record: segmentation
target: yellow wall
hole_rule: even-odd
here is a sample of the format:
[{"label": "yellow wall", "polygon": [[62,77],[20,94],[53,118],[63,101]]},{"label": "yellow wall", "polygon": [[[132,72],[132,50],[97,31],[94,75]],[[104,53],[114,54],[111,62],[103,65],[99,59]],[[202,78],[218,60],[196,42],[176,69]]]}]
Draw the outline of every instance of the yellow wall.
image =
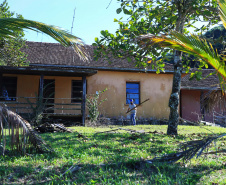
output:
[{"label": "yellow wall", "polygon": [[[94,75],[87,78],[87,95],[96,93],[96,91],[102,90],[106,88],[109,89],[102,95],[101,99],[108,98],[101,106],[101,114],[107,117],[114,117],[118,118],[123,116],[124,117],[129,116],[125,113],[128,108],[128,105],[126,105],[126,82],[140,82],[140,100],[141,102],[150,97],[150,100],[142,105],[138,108],[137,117],[139,118],[143,117],[144,118],[168,118],[169,114],[169,110],[168,103],[171,91],[173,75],[171,74],[142,73],[132,72],[124,72],[102,71],[98,71],[98,73]],[[61,103],[72,104],[74,109],[82,107],[71,103],[71,86],[72,80],[81,80],[81,77],[71,77],[45,76],[44,79],[55,79],[55,103]],[[36,97],[35,93],[38,94],[39,82],[40,76],[32,75],[3,75],[6,76],[17,76],[17,97]],[[55,113],[72,113],[79,114],[82,112],[80,111],[55,110]],[[18,101],[22,102],[26,102],[26,100],[18,99]],[[56,105],[55,108],[59,108],[63,106],[60,105]],[[58,98],[69,98],[64,100],[56,99]],[[26,112],[29,110],[27,108],[21,112]],[[69,108],[72,106],[64,106],[64,108]],[[87,109],[86,111],[87,115],[88,113]]]},{"label": "yellow wall", "polygon": [[100,90],[107,88],[108,90],[103,94],[102,99],[106,98],[109,99],[102,104],[101,113],[102,114],[107,117],[114,117],[127,116],[125,113],[128,108],[128,105],[126,105],[126,82],[140,82],[140,98],[141,102],[150,97],[150,100],[139,107],[137,113],[137,117],[150,118],[150,117],[159,118],[168,118],[169,112],[168,103],[172,87],[172,83],[173,75],[171,74],[142,73],[124,72],[98,71],[97,74],[87,78],[88,87],[87,92],[88,95]]},{"label": "yellow wall", "polygon": [[[26,99],[23,97],[29,97],[31,102],[35,102],[37,98],[39,89],[39,82],[40,76],[32,75],[9,75],[5,74],[2,76],[10,76],[17,77],[17,101],[19,102],[28,103]],[[63,106],[63,108],[76,108],[80,109],[81,107],[82,106],[74,103],[71,103],[71,86],[72,80],[81,80],[81,77],[69,77],[49,76],[44,76],[44,79],[55,79],[55,99],[54,103],[58,103],[71,104],[69,105]],[[8,106],[15,107],[15,106],[20,107],[24,107],[27,109],[17,109],[19,110],[12,109],[15,111],[20,113],[24,113],[31,112],[30,105],[28,104],[23,104],[19,105],[11,104],[14,102],[9,102]],[[81,114],[81,110],[76,111],[72,110],[55,110],[54,113],[66,113]],[[62,108],[62,105],[55,105],[55,108]],[[56,99],[58,98],[65,98],[63,99]]]}]

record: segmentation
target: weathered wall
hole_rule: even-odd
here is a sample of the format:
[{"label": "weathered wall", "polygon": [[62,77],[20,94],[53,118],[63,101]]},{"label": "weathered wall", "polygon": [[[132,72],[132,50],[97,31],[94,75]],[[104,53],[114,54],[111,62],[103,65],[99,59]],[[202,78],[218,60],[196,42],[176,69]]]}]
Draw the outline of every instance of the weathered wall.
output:
[{"label": "weathered wall", "polygon": [[[100,90],[107,88],[108,90],[102,95],[101,99],[107,98],[107,101],[102,104],[101,109],[101,114],[107,117],[114,117],[118,118],[122,117],[126,117],[126,110],[128,109],[128,105],[126,105],[126,82],[140,82],[140,100],[141,102],[150,97],[150,100],[139,107],[137,115],[140,118],[158,118],[156,119],[166,118],[168,119],[169,112],[168,103],[171,91],[172,86],[172,82],[173,74],[140,73],[134,72],[120,72],[102,71],[98,71],[98,73],[94,75],[87,78],[87,95],[95,93]],[[61,77],[45,76],[44,79],[55,79],[55,103],[61,103],[72,104],[70,99],[71,97],[71,92],[72,80],[81,80],[81,77]],[[17,97],[34,97],[38,94],[39,82],[40,76],[30,75],[7,75],[10,76],[17,76],[18,80],[17,87]],[[55,110],[55,113],[73,113],[80,114],[82,111],[59,110]],[[55,108],[59,108],[63,106],[60,105],[55,105]],[[20,102],[26,102],[26,100],[19,99]],[[26,112],[29,110],[24,108],[22,112]],[[60,100],[60,98],[69,98],[64,100]],[[68,106],[64,106],[64,108],[70,108],[69,104]]]},{"label": "weathered wall", "polygon": [[190,121],[198,121],[199,117],[201,118],[200,99],[201,92],[197,90],[181,90],[181,110],[182,118],[183,118]]},{"label": "weathered wall", "polygon": [[126,115],[126,110],[128,109],[128,105],[126,105],[126,82],[140,82],[140,98],[141,102],[150,97],[149,101],[141,105],[138,109],[137,116],[145,118],[167,118],[168,120],[169,112],[168,103],[171,91],[172,86],[172,82],[173,74],[140,73],[124,72],[98,71],[97,74],[87,78],[88,87],[87,94],[92,94],[100,90],[107,88],[108,90],[103,94],[102,99],[107,98],[108,100],[103,103],[101,109],[101,114],[107,117],[114,117],[118,118],[122,116],[124,117],[128,115]]},{"label": "weathered wall", "polygon": [[[31,97],[29,100],[34,103],[38,94],[40,76],[32,75],[9,75],[5,74],[2,76],[10,76],[17,77],[17,92],[18,102],[28,103],[26,99],[22,97]],[[69,105],[64,105],[63,108],[69,109],[72,108],[81,108],[81,106],[75,103],[71,103],[71,92],[72,80],[81,80],[81,77],[69,77],[49,76],[44,76],[44,79],[55,79],[55,99],[54,103],[58,103],[71,104]],[[30,106],[29,104],[21,104],[16,106],[23,107],[28,107],[25,109],[18,109],[17,113],[18,111],[20,114],[20,112],[24,113],[31,112],[31,109],[26,109],[31,107]],[[80,110],[77,111],[71,110],[55,110],[54,113],[66,113],[81,114]],[[62,108],[62,106],[62,105],[55,105],[55,109]],[[8,106],[14,107],[17,105],[13,104],[8,104]],[[60,98],[64,98],[65,99],[60,99]],[[9,102],[12,103],[14,102]]]}]

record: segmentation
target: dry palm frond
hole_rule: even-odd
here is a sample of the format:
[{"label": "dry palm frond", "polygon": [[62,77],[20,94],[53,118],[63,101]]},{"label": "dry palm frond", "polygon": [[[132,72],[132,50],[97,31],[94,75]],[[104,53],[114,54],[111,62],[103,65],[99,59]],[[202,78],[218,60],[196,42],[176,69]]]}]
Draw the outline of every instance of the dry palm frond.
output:
[{"label": "dry palm frond", "polygon": [[210,90],[201,95],[200,99],[201,109],[203,109],[207,112],[211,112],[214,111],[215,108],[218,107],[220,108],[221,112],[225,112],[226,108],[226,97],[225,93],[222,93],[222,91],[216,90]]},{"label": "dry palm frond", "polygon": [[73,131],[67,128],[62,124],[58,124],[54,123],[52,124],[51,125],[51,126],[56,128],[57,129],[62,130],[60,131],[72,133]]},{"label": "dry palm frond", "polygon": [[[199,157],[208,146],[214,141],[222,137],[226,136],[226,134],[221,134],[221,135],[210,137],[200,140],[186,142],[179,145],[180,148],[185,150],[176,153],[168,154],[164,156],[160,157],[157,157],[151,160],[147,161],[148,163],[161,162],[166,162],[170,163],[175,162],[181,159],[184,161],[186,161],[190,160],[195,156]],[[215,151],[215,153],[218,153],[218,151]],[[226,150],[225,151],[226,153]]]},{"label": "dry palm frond", "polygon": [[1,130],[0,137],[0,144],[3,140],[3,155],[7,144],[10,145],[11,150],[15,150],[23,154],[25,154],[30,147],[35,147],[36,151],[44,153],[45,152],[53,152],[53,149],[45,143],[45,142],[33,129],[29,123],[20,116],[17,114],[13,112],[2,106],[0,106],[0,132]]}]

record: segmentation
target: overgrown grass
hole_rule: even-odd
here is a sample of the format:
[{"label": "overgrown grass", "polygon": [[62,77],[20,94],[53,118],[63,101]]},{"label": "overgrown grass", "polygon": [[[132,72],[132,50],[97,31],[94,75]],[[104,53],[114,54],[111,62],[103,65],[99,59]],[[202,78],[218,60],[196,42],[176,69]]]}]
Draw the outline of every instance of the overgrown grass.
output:
[{"label": "overgrown grass", "polygon": [[[175,164],[157,164],[153,165],[145,163],[144,161],[162,155],[176,151],[179,143],[192,140],[199,139],[215,134],[225,133],[226,129],[215,127],[203,127],[179,126],[178,131],[179,135],[175,137],[165,135],[167,126],[149,125],[139,125],[134,127],[126,126],[121,128],[140,130],[152,133],[138,134],[140,133],[132,134],[129,132],[121,130],[115,132],[105,133],[97,133],[118,128],[114,127],[93,128],[91,127],[73,127],[74,133],[47,133],[41,135],[43,139],[49,143],[56,152],[55,154],[29,154],[26,156],[0,156],[0,184],[96,184],[183,184],[211,184],[215,183],[222,184],[226,184],[226,153],[217,155],[205,155],[197,159],[193,159],[189,162],[185,164],[181,161]],[[211,150],[225,148],[226,144],[226,138],[221,138]],[[80,165],[80,169],[72,173],[67,173],[63,176],[60,175],[72,166]]]}]

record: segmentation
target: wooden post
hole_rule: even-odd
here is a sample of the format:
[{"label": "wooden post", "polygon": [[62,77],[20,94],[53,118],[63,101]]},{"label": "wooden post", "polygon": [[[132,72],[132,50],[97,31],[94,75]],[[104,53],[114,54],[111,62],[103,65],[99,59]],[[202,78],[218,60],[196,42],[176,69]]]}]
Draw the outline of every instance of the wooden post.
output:
[{"label": "wooden post", "polygon": [[82,114],[82,123],[84,127],[85,125],[86,111],[85,107],[86,103],[86,76],[83,76],[82,79],[83,88],[82,95],[82,103],[81,107],[82,111],[81,110]]},{"label": "wooden post", "polygon": [[1,72],[0,75],[0,97],[3,96],[2,92],[3,88],[2,90],[3,84],[3,76]]},{"label": "wooden post", "polygon": [[39,99],[42,99],[43,97],[44,81],[44,75],[42,74],[40,75],[40,79],[39,92]]},{"label": "wooden post", "polygon": [[201,102],[202,98],[204,103],[203,95],[204,97],[204,93],[202,89],[200,97],[200,108],[201,116],[202,116],[201,120],[205,121],[205,109],[204,104],[201,104]]}]

